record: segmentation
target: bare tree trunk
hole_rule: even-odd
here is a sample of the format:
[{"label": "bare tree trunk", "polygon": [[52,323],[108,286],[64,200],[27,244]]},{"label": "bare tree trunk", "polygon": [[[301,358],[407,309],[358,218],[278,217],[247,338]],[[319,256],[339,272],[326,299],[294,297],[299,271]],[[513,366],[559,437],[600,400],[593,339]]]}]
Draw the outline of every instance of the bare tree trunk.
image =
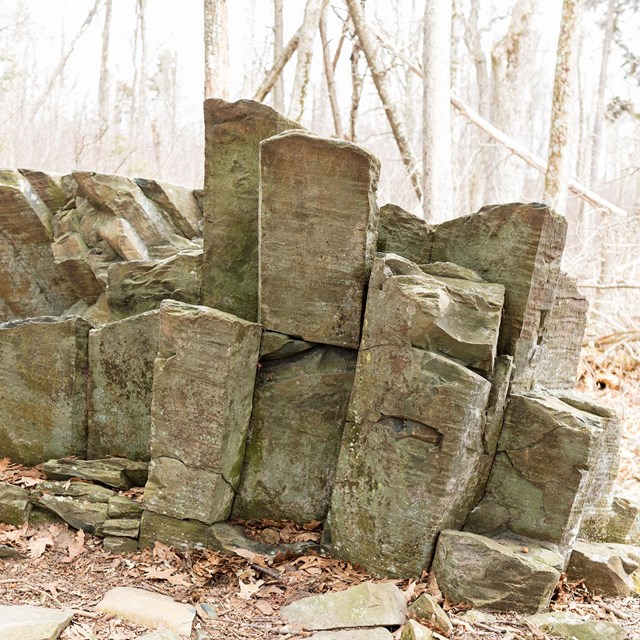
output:
[{"label": "bare tree trunk", "polygon": [[136,134],[133,140],[137,143],[146,127],[147,115],[147,80],[148,75],[147,48],[146,23],[145,17],[146,7],[146,0],[137,0],[137,12],[139,28],[140,50],[140,63],[138,79],[138,87],[133,87],[139,97],[137,113],[134,115],[136,123]]},{"label": "bare tree trunk", "polygon": [[205,98],[217,97],[225,100],[228,96],[228,78],[229,56],[227,0],[204,0],[204,34],[205,68],[204,91]]},{"label": "bare tree trunk", "polygon": [[424,50],[423,67],[424,71],[423,94],[423,203],[424,219],[430,221],[441,221],[450,218],[452,202],[450,89],[451,24],[452,12],[451,0],[426,0],[424,22]]},{"label": "bare tree trunk", "polygon": [[99,118],[101,125],[105,122],[107,116],[109,105],[109,46],[112,10],[112,0],[106,0],[106,7],[105,18],[102,36],[101,65],[100,70],[98,103],[99,109]]},{"label": "bare tree trunk", "polygon": [[333,70],[331,55],[329,48],[326,26],[326,7],[322,9],[319,26],[322,44],[325,74],[336,136],[340,138],[344,137],[335,84]]},{"label": "bare tree trunk", "polygon": [[[282,53],[284,45],[283,7],[283,0],[274,0],[274,66]],[[283,113],[285,108],[284,103],[284,81],[282,75],[279,75],[274,86],[274,107],[278,112]]]},{"label": "bare tree trunk", "polygon": [[387,71],[383,66],[379,56],[377,45],[372,35],[369,31],[362,8],[358,0],[346,0],[356,33],[365,56],[375,85],[383,106],[402,159],[412,184],[418,200],[422,202],[422,191],[417,162],[410,145],[404,124],[401,118],[394,100],[392,88],[386,75]]},{"label": "bare tree trunk", "polygon": [[309,82],[310,67],[312,60],[314,42],[319,23],[321,11],[323,6],[323,0],[307,0],[305,7],[304,19],[300,31],[297,53],[297,62],[288,117],[296,121],[301,121],[304,112]]},{"label": "bare tree trunk", "polygon": [[298,47],[300,39],[301,27],[291,38],[272,67],[267,73],[261,84],[255,93],[254,100],[263,101],[274,87],[284,68],[294,54]]},{"label": "bare tree trunk", "polygon": [[362,93],[363,79],[359,69],[359,64],[362,50],[358,36],[354,29],[352,40],[352,52],[350,57],[350,61],[352,92],[349,119],[349,134],[348,139],[354,143],[357,138],[357,126],[359,107]]},{"label": "bare tree trunk", "polygon": [[567,185],[567,154],[569,146],[570,88],[570,83],[573,67],[574,42],[578,24],[578,0],[563,0],[562,17],[558,44],[555,77],[554,82],[548,160],[545,178],[544,199],[555,208],[562,208]]}]

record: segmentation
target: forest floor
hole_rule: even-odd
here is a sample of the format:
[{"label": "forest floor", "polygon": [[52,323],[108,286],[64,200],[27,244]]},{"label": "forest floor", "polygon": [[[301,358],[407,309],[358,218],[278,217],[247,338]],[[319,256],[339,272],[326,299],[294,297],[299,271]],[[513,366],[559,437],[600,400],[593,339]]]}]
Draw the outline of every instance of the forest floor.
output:
[{"label": "forest floor", "polygon": [[[0,526],[0,542],[20,550],[21,558],[0,561],[0,604],[28,604],[76,610],[73,621],[61,636],[62,640],[129,640],[145,635],[149,630],[94,611],[94,607],[108,589],[118,586],[135,586],[165,594],[181,602],[214,604],[218,617],[210,620],[200,608],[193,626],[192,640],[267,639],[293,640],[311,635],[292,633],[280,620],[279,611],[287,603],[307,595],[341,590],[372,578],[364,572],[344,562],[312,555],[297,557],[282,556],[269,560],[247,553],[246,557],[222,555],[208,550],[181,553],[157,543],[154,549],[114,556],[103,550],[101,539],[56,524],[36,529]],[[623,348],[618,347],[609,352],[595,348],[586,349],[581,371],[581,388],[618,411],[624,423],[623,449],[619,483],[625,494],[640,498],[640,363],[629,356]],[[640,640],[640,598],[601,599],[592,595],[579,583],[570,584],[565,581],[556,592],[552,605],[554,610],[567,610],[596,619],[613,620],[623,625],[633,640]],[[501,615],[487,622],[469,622],[460,617],[465,611],[450,607],[445,603],[455,627],[454,639],[511,640],[527,639],[542,640],[545,636],[527,625],[522,617],[512,614]],[[298,527],[289,523],[249,523],[248,532],[254,537],[277,536],[283,543],[319,539],[318,526]],[[0,479],[26,485],[37,483],[38,471],[7,464],[0,466]],[[435,592],[434,586],[425,575],[421,581],[396,581],[410,600],[425,591]]]}]

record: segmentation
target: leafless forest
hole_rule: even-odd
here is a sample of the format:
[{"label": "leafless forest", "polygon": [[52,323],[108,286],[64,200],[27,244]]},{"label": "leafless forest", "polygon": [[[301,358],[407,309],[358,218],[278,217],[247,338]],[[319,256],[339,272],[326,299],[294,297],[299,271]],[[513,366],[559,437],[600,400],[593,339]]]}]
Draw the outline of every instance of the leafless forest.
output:
[{"label": "leafless forest", "polygon": [[570,219],[570,238],[564,267],[576,276],[591,301],[591,336],[637,331],[640,321],[640,49],[638,43],[640,12],[636,0],[522,0],[452,1],[416,0],[214,0],[171,3],[160,0],[4,0],[0,5],[0,166],[33,167],[62,172],[77,168],[155,177],[198,187],[202,182],[203,150],[202,98],[206,96],[261,99],[320,134],[356,140],[383,160],[380,202],[392,201],[434,222],[466,214],[488,203],[519,200],[548,202]]}]

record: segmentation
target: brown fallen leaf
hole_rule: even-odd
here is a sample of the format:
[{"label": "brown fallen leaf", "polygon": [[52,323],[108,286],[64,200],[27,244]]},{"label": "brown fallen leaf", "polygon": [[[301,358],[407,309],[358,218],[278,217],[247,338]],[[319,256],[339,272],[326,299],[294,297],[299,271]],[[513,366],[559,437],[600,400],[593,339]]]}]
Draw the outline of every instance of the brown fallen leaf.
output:
[{"label": "brown fallen leaf", "polygon": [[258,580],[255,582],[244,583],[242,580],[239,580],[239,597],[245,600],[249,600],[259,591],[261,586],[264,584],[264,580]]},{"label": "brown fallen leaf", "polygon": [[26,544],[29,553],[29,557],[33,560],[40,558],[44,554],[47,547],[54,547],[54,539],[48,534],[32,537]]}]

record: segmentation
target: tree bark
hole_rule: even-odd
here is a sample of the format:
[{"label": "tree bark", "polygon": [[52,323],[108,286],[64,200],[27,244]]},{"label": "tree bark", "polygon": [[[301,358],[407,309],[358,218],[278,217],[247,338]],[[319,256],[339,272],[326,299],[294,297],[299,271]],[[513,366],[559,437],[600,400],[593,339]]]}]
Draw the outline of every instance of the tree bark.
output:
[{"label": "tree bark", "polygon": [[423,208],[425,220],[434,222],[449,219],[452,207],[451,146],[450,88],[451,34],[452,7],[451,0],[427,0],[425,7],[424,25],[423,136]]},{"label": "tree bark", "polygon": [[228,78],[229,56],[228,29],[227,0],[204,0],[204,42],[205,68],[204,91],[205,98],[217,97],[225,100],[228,96]]},{"label": "tree bark", "polygon": [[337,97],[336,87],[334,78],[333,67],[327,34],[326,25],[326,7],[324,7],[321,13],[320,21],[319,25],[323,52],[324,67],[328,93],[334,124],[335,133],[337,137],[343,138],[344,134],[341,119]]},{"label": "tree bark", "polygon": [[102,36],[101,61],[100,71],[98,105],[100,125],[102,125],[107,117],[109,106],[109,46],[112,11],[112,0],[106,0],[105,18]]},{"label": "tree bark", "polygon": [[[274,66],[283,52],[284,44],[283,8],[283,0],[274,0]],[[273,92],[274,107],[278,112],[283,113],[285,108],[284,101],[284,81],[281,73],[275,82]]]}]

